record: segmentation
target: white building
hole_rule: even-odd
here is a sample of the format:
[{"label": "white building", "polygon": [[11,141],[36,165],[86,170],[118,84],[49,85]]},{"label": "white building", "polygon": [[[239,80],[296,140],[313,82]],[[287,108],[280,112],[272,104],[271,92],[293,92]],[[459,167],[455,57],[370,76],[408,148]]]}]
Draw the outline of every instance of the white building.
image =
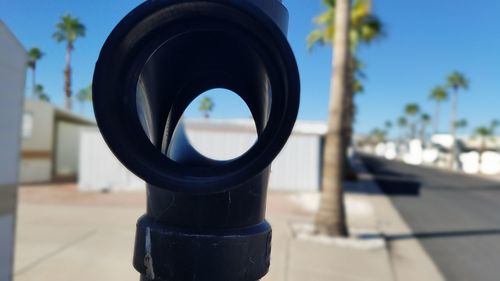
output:
[{"label": "white building", "polygon": [[27,99],[24,104],[24,109],[22,127],[21,162],[20,171],[20,181],[23,183],[33,183],[66,180],[75,180],[78,172],[78,164],[80,129],[83,127],[95,127],[95,122],[66,110],[57,107],[50,103],[42,101]]},{"label": "white building", "polygon": [[13,252],[15,221],[16,200],[17,196],[19,152],[21,119],[25,80],[27,58],[27,54],[23,47],[3,22],[0,19],[0,138],[0,280],[12,280],[13,276]]},{"label": "white building", "polygon": [[[323,136],[326,132],[326,125],[321,122],[315,122],[297,121],[291,136],[283,150],[272,163],[269,186],[271,190],[292,191],[318,191],[320,187],[321,164]],[[119,190],[144,189],[144,183],[134,175],[124,168],[109,150],[97,130],[83,130],[81,138],[79,184],[81,190],[100,190],[104,189]],[[193,147],[206,156],[214,159],[225,160],[237,157],[250,148],[255,141],[257,136],[254,123],[251,119],[237,120],[186,120],[186,129],[188,137]]]}]

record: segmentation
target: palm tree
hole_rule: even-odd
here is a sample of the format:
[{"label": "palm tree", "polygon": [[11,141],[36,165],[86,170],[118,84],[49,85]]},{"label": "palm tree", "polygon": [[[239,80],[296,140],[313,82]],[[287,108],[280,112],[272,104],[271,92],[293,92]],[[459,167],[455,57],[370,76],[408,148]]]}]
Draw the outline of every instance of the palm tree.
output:
[{"label": "palm tree", "polygon": [[36,84],[34,88],[34,97],[42,101],[49,102],[50,102],[50,98],[46,92],[45,91],[43,85],[40,84]]},{"label": "palm tree", "polygon": [[437,86],[433,88],[429,97],[432,100],[436,102],[436,107],[434,117],[433,134],[437,134],[439,130],[439,124],[440,108],[440,104],[448,99],[448,93],[446,88],[441,86]]},{"label": "palm tree", "polygon": [[490,126],[492,129],[493,134],[495,134],[496,130],[497,127],[500,126],[500,121],[496,119],[495,119],[491,121],[491,125]]},{"label": "palm tree", "polygon": [[486,127],[479,127],[475,129],[474,134],[476,136],[480,137],[481,141],[479,149],[479,155],[478,160],[479,160],[478,164],[480,168],[482,162],[481,159],[482,155],[486,149],[486,139],[489,137],[491,137],[491,132],[490,128]]},{"label": "palm tree", "polygon": [[447,78],[447,86],[453,90],[452,100],[451,119],[450,125],[451,129],[451,133],[453,141],[451,163],[450,161],[450,166],[452,169],[455,165],[457,156],[456,141],[455,142],[456,136],[456,130],[455,126],[457,110],[458,98],[458,90],[467,90],[469,86],[469,82],[463,73],[457,71],[453,71]]},{"label": "palm tree", "polygon": [[478,163],[479,167],[480,167],[482,163],[481,159],[482,155],[486,149],[486,139],[492,137],[492,133],[491,128],[483,126],[484,127],[479,127],[474,130],[474,135],[480,138],[479,157],[478,156],[479,161]]},{"label": "palm tree", "polygon": [[408,123],[407,119],[403,116],[398,118],[397,123],[399,128],[399,132],[400,142],[402,141],[404,137],[404,133],[403,133],[405,128],[407,127]]},{"label": "palm tree", "polygon": [[410,137],[411,139],[415,138],[416,134],[416,125],[417,121],[416,117],[419,112],[420,112],[420,108],[418,104],[412,103],[405,105],[405,113],[411,121],[410,124]]},{"label": "palm tree", "polygon": [[[320,206],[315,218],[316,229],[316,233],[334,236],[347,236],[347,231],[345,213],[343,199],[343,188],[342,179],[345,161],[343,152],[341,151],[345,148],[344,141],[345,128],[343,120],[345,116],[344,110],[345,100],[348,94],[349,78],[350,42],[349,33],[351,21],[350,20],[351,0],[345,0],[329,1],[325,0],[325,3],[330,4],[329,28],[335,26],[333,56],[335,63],[332,62],[333,71],[330,94],[328,128],[325,138],[324,163],[323,167],[322,188],[322,194],[320,202]],[[333,15],[333,9],[336,13]]]},{"label": "palm tree", "polygon": [[478,137],[480,138],[479,157],[479,168],[481,165],[481,158],[482,154],[486,151],[486,140],[489,139],[493,139],[494,141],[494,136],[496,132],[497,127],[500,125],[500,121],[496,120],[492,120],[489,126],[483,126],[479,127],[474,130],[474,136]]},{"label": "palm tree", "polygon": [[32,47],[28,52],[28,67],[32,69],[32,94],[34,98],[36,94],[35,92],[36,82],[36,68],[38,60],[39,60],[43,57],[44,53],[38,48],[36,47]]},{"label": "palm tree", "polygon": [[[360,84],[358,78],[364,78],[362,71],[363,65],[355,56],[358,46],[362,44],[369,44],[384,36],[384,29],[382,23],[377,16],[372,13],[372,5],[371,0],[354,0],[352,8],[350,12],[350,27],[349,32],[350,46],[350,50],[352,57],[349,61],[349,76],[348,93],[344,103],[346,108],[343,112],[347,115],[344,119],[346,129],[345,142],[346,147],[343,151],[347,152],[347,147],[351,139],[352,133],[352,125],[354,121],[355,108],[354,101],[354,95],[360,92],[358,87]],[[335,0],[323,0],[323,4],[327,7],[325,11],[313,20],[317,28],[311,32],[307,38],[307,47],[310,51],[317,44],[321,45],[332,44],[336,30],[334,21],[335,17]]]},{"label": "palm tree", "polygon": [[387,134],[387,132],[386,131],[379,128],[376,128],[372,130],[369,135],[370,142],[372,145],[376,145],[377,144],[385,141]]},{"label": "palm tree", "polygon": [[203,115],[205,119],[208,119],[210,117],[210,113],[213,111],[214,105],[214,104],[211,98],[206,96],[200,100],[200,104],[198,109]]},{"label": "palm tree", "polygon": [[74,43],[78,37],[84,37],[86,29],[84,25],[76,18],[72,17],[72,16],[68,14],[63,16],[62,15],[60,22],[56,26],[56,31],[53,35],[53,38],[58,42],[66,42],[66,62],[64,72],[65,81],[64,85],[65,99],[65,106],[67,109],[71,109],[71,94],[72,96],[71,87],[71,54],[74,49]]},{"label": "palm tree", "polygon": [[430,123],[431,122],[431,118],[429,114],[425,113],[422,113],[420,117],[421,126],[420,129],[420,137],[423,145],[425,143],[426,139],[427,131],[427,127]]},{"label": "palm tree", "polygon": [[393,123],[389,120],[388,120],[384,122],[384,126],[386,134],[387,135],[389,135],[391,130],[393,126]]},{"label": "palm tree", "polygon": [[455,122],[455,127],[457,131],[461,129],[465,129],[468,125],[468,123],[466,119],[460,119]]},{"label": "palm tree", "polygon": [[85,102],[92,102],[92,84],[91,84],[86,87],[80,90],[75,97],[78,102],[79,102],[80,106],[80,110],[83,114],[83,110]]},{"label": "palm tree", "polygon": [[[348,175],[343,171],[348,171],[347,161],[347,148],[350,141],[355,111],[353,96],[355,92],[360,92],[357,88],[355,74],[356,63],[354,58],[355,52],[359,43],[370,43],[382,35],[382,25],[378,18],[371,13],[371,0],[354,0],[351,10],[351,1],[343,0],[339,1],[333,0],[322,0],[327,10],[313,19],[317,27],[307,38],[308,50],[317,44],[334,44],[334,49],[338,47],[342,48],[334,58],[347,61],[347,80],[343,81],[343,69],[338,77],[332,79],[331,95],[334,91],[337,96],[343,95],[339,98],[330,95],[329,115],[330,141],[327,136],[327,144],[333,145],[342,144],[339,148],[331,147],[325,150],[325,161],[336,161],[336,155],[326,155],[330,153],[339,153],[344,160],[342,165],[335,162],[323,165],[325,169],[329,168],[340,169],[338,171],[323,173],[323,189],[322,202],[316,218],[317,231],[325,234],[338,235],[347,235],[343,205],[341,179],[332,179],[339,171],[342,176]],[[340,119],[342,128],[337,128],[333,119],[330,119],[339,112],[343,115]],[[333,132],[340,134],[341,141],[337,143],[336,138],[332,136]],[[342,104],[333,106],[332,102],[341,100]],[[339,31],[347,33],[338,36]],[[341,204],[330,207],[327,204]],[[342,65],[337,68],[342,69]],[[348,22],[341,22],[343,20]]]}]

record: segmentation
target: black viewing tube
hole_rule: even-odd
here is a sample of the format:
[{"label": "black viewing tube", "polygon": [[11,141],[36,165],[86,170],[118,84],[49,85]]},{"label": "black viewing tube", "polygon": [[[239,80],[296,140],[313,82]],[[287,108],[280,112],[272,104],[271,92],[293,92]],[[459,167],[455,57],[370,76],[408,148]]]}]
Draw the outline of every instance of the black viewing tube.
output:
[{"label": "black viewing tube", "polygon": [[[271,228],[265,219],[266,193],[271,163],[285,144],[293,128],[299,108],[300,82],[295,58],[286,38],[288,13],[280,0],[151,0],[143,3],[128,14],[115,28],[106,40],[96,64],[93,83],[93,100],[95,116],[101,133],[113,153],[129,169],[147,182],[147,213],[138,219],[133,264],[143,280],[168,280],[253,281],[262,278],[268,271],[270,263],[271,239]],[[219,161],[205,157],[192,147],[185,134],[182,115],[189,104],[202,93],[213,88],[225,88],[238,94],[247,104],[256,125],[258,138],[255,144],[241,156],[231,160]]]}]

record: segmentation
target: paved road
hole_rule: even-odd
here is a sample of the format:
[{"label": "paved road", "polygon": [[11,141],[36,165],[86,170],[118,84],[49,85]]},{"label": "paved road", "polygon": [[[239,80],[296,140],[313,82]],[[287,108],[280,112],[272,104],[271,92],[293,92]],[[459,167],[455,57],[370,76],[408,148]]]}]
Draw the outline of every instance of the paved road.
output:
[{"label": "paved road", "polygon": [[404,233],[388,237],[389,241],[417,237],[424,248],[428,252],[447,280],[458,281],[500,281],[500,183],[473,176],[469,176],[445,172],[428,168],[405,165],[399,162],[389,161],[366,156],[361,157],[367,167],[375,176],[377,182],[384,192],[390,195],[391,200],[409,226],[413,229],[413,234]]}]

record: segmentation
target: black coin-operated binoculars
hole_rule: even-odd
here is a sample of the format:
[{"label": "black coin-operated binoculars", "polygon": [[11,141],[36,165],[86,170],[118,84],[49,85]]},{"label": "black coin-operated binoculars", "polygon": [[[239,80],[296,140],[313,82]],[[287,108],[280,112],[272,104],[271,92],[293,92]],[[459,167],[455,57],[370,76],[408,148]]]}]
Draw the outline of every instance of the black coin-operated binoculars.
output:
[{"label": "black coin-operated binoculars", "polygon": [[[289,13],[279,0],[151,0],[144,3],[128,14],[114,29],[104,45],[96,65],[93,83],[93,100],[97,123],[106,142],[118,159],[129,169],[147,182],[147,213],[138,220],[133,265],[141,273],[141,280],[170,280],[250,281],[259,279],[267,273],[270,265],[271,227],[265,220],[265,203],[270,164],[285,144],[291,132],[297,115],[299,103],[299,75],[294,57],[285,35]],[[226,88],[238,94],[248,106],[256,125],[258,136],[256,143],[240,157],[226,161],[218,161],[205,157],[193,148],[186,137],[181,117],[188,104],[202,93],[213,88]]]}]

